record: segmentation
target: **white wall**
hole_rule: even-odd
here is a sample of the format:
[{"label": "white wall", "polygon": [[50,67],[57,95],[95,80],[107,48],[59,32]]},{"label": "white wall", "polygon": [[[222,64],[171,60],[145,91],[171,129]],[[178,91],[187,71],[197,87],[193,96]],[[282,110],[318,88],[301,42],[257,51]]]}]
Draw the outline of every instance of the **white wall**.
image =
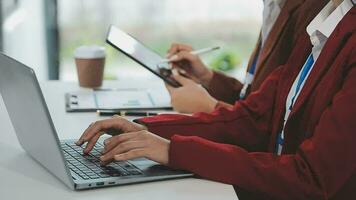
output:
[{"label": "white wall", "polygon": [[44,9],[44,0],[20,0],[18,9],[7,18],[4,22],[3,37],[4,35],[4,53],[16,59],[34,69],[39,80],[48,80],[47,53],[45,32]]}]

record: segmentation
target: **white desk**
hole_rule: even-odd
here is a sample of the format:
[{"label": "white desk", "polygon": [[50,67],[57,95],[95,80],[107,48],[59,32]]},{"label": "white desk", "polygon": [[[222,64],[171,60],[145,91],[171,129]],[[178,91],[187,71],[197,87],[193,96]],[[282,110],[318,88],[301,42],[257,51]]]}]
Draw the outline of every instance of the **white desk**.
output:
[{"label": "white desk", "polygon": [[[213,199],[237,199],[237,198],[232,186],[205,180],[191,178],[165,181],[139,184],[81,191],[72,191],[29,157],[20,146],[19,144],[3,103],[2,98],[0,98],[0,125],[1,129],[0,148],[0,198],[13,200],[22,199],[31,200],[36,199],[84,199],[88,200],[115,199],[135,200],[142,199],[148,200],[170,199],[170,200],[181,199],[202,199],[206,200]],[[78,89],[77,83],[69,83],[50,81],[41,84],[50,111],[60,139],[77,138],[88,125],[91,122],[100,119],[95,113],[73,113],[69,114],[65,112],[64,99],[64,93],[70,91]],[[122,80],[117,82],[106,82],[105,86],[127,87]],[[156,83],[149,86],[164,90],[161,83]],[[133,81],[130,81],[130,86],[133,87]]]}]

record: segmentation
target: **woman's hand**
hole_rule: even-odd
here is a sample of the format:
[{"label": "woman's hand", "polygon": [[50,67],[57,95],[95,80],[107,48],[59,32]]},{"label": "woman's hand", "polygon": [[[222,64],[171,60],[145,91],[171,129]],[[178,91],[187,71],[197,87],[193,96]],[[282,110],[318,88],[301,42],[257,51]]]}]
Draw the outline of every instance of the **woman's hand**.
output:
[{"label": "woman's hand", "polygon": [[182,113],[208,112],[212,112],[215,108],[218,101],[212,97],[206,90],[205,88],[191,80],[184,77],[174,72],[172,77],[183,86],[176,88],[172,87],[168,85],[166,85],[171,97],[171,103],[174,109],[175,110]]},{"label": "woman's hand", "polygon": [[145,130],[142,131],[126,133],[114,136],[104,141],[105,148],[104,146],[103,154],[100,158],[104,165],[114,160],[119,161],[128,160],[136,158],[145,157],[149,159],[157,162],[164,165],[168,165],[169,159],[169,151],[170,141],[156,135]]},{"label": "woman's hand", "polygon": [[85,131],[80,138],[76,143],[76,144],[81,146],[82,145],[87,142],[87,144],[83,152],[85,153],[89,153],[91,151],[101,135],[105,134],[116,135],[123,133],[134,132],[145,130],[147,130],[148,129],[144,126],[133,122],[131,122],[124,118],[118,116],[114,116],[113,118],[105,120],[98,121],[94,123],[91,124]]},{"label": "woman's hand", "polygon": [[190,53],[193,50],[191,46],[183,44],[172,44],[170,48],[167,53],[167,57],[172,59],[172,67],[184,70],[185,74],[186,75],[190,78],[196,82],[205,86],[206,87],[208,86],[212,78],[213,74],[212,70],[208,69],[198,56]]}]

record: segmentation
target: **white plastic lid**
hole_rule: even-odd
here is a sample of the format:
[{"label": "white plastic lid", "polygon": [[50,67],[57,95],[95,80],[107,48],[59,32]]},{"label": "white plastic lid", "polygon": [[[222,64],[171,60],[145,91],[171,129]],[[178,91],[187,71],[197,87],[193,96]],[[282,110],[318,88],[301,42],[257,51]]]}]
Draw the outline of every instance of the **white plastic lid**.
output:
[{"label": "white plastic lid", "polygon": [[90,46],[81,46],[76,49],[74,53],[75,58],[84,59],[92,59],[101,58],[105,58],[106,53],[105,52],[105,48],[101,46],[92,45]]}]

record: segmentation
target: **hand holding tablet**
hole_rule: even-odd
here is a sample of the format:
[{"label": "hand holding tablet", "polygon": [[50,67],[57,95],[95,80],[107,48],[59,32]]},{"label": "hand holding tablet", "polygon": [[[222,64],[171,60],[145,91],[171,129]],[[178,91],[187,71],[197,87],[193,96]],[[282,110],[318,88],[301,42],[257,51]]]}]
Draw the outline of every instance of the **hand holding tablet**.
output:
[{"label": "hand holding tablet", "polygon": [[[165,81],[165,82],[174,87],[179,87],[182,85],[172,78],[172,72],[169,64],[172,60],[172,58],[166,59],[161,56],[130,35],[126,33],[114,26],[111,26],[108,33],[106,41],[109,44],[135,61]],[[207,48],[190,52],[197,55],[209,52],[215,50],[219,49],[219,47],[215,47],[211,48]]]}]

